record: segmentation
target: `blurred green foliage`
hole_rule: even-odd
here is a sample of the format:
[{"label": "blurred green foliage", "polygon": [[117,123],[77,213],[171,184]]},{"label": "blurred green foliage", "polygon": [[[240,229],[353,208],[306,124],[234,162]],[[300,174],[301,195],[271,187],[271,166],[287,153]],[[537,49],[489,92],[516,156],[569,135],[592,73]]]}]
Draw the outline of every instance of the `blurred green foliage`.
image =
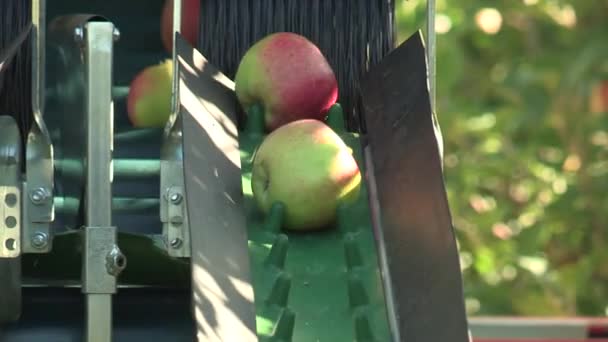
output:
[{"label": "blurred green foliage", "polygon": [[[600,80],[608,80],[608,1],[575,0],[452,1],[438,0],[436,22],[437,31],[437,112],[444,137],[445,153],[445,174],[452,213],[461,255],[468,312],[472,315],[608,315],[608,114],[592,95]],[[425,26],[425,1],[410,0],[397,3],[397,20],[400,40],[404,40],[417,29]],[[596,101],[595,110],[591,111],[590,101]]]}]

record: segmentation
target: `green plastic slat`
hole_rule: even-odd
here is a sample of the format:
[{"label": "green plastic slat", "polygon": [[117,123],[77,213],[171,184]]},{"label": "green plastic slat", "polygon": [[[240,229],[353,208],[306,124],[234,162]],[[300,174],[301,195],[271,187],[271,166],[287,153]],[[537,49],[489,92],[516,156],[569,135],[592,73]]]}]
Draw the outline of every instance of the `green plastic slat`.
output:
[{"label": "green plastic slat", "polygon": [[[258,335],[265,341],[389,341],[390,335],[382,283],[367,199],[367,189],[364,183],[358,201],[350,206],[339,209],[337,226],[324,231],[309,233],[294,233],[280,230],[282,207],[276,204],[265,218],[256,207],[250,188],[252,157],[255,150],[264,139],[260,125],[254,124],[262,113],[258,109],[251,111],[246,131],[241,133],[242,177],[249,231],[249,243],[256,300]],[[359,135],[345,132],[340,106],[336,104],[330,113],[328,122],[350,147],[363,173],[365,172]]]}]

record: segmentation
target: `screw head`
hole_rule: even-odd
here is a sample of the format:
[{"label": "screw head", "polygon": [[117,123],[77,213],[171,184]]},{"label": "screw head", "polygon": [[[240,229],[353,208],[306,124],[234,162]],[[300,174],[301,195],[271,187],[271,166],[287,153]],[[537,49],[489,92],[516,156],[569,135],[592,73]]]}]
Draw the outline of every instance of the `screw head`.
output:
[{"label": "screw head", "polygon": [[44,188],[40,187],[40,188],[35,189],[31,192],[30,196],[31,202],[37,205],[43,204],[49,196],[48,191]]},{"label": "screw head", "polygon": [[179,248],[182,244],[182,240],[178,238],[174,238],[170,243],[171,247],[175,249]]},{"label": "screw head", "polygon": [[74,31],[74,40],[78,43],[80,43],[84,41],[84,32],[82,27],[76,27]]},{"label": "screw head", "polygon": [[120,31],[116,28],[114,28],[113,31],[113,39],[115,42],[119,40],[120,38]]},{"label": "screw head", "polygon": [[40,249],[45,248],[48,244],[48,235],[44,233],[40,232],[39,232],[37,233],[36,233],[32,236],[31,243],[34,248]]},{"label": "screw head", "polygon": [[183,198],[181,194],[177,193],[174,193],[170,195],[170,199],[171,203],[176,204],[180,204]]}]

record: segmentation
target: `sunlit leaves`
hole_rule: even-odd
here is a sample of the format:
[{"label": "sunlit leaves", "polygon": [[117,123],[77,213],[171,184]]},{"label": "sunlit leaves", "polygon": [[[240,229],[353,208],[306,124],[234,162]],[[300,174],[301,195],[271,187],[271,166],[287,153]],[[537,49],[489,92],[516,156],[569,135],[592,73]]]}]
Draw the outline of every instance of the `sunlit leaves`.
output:
[{"label": "sunlit leaves", "polygon": [[[607,315],[608,301],[608,137],[608,113],[600,109],[597,84],[608,79],[608,24],[608,1],[532,0],[482,2],[470,0],[456,2],[438,1],[436,22],[443,30],[437,37],[437,113],[443,131],[445,147],[445,174],[448,196],[458,240],[464,277],[467,309],[470,314],[520,315]],[[399,3],[396,10],[400,41],[424,26],[425,0],[407,0]]]}]

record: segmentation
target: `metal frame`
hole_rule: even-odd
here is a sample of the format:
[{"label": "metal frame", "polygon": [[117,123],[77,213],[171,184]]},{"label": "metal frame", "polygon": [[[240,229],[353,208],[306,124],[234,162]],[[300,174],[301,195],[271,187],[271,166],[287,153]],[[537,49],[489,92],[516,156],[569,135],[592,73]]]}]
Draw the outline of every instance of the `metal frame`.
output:
[{"label": "metal frame", "polygon": [[50,227],[54,219],[53,186],[54,181],[53,148],[49,132],[43,118],[45,91],[45,68],[46,21],[45,17],[46,5],[46,0],[33,0],[32,5],[32,19],[34,27],[32,34],[32,105],[34,122],[28,135],[26,147],[26,182],[24,186],[24,196],[23,207],[25,217],[23,229],[23,239],[22,253],[48,253],[52,248],[53,233]]},{"label": "metal frame", "polygon": [[21,136],[19,128],[13,117],[9,116],[0,116],[0,251],[0,274],[3,278],[0,282],[0,323],[17,319],[21,313],[21,288],[20,279],[21,265],[20,254],[21,246],[20,231],[22,223],[21,202],[21,173],[22,161]]},{"label": "metal frame", "polygon": [[[160,176],[160,216],[163,226],[163,238],[167,247],[168,254],[173,257],[189,258],[191,254],[190,241],[190,225],[188,217],[188,208],[187,201],[184,191],[185,187],[184,178],[183,151],[182,126],[179,116],[179,67],[176,43],[174,38],[172,51],[173,69],[173,78],[171,104],[172,113],[165,127],[161,149]],[[173,5],[173,34],[181,32],[181,14],[182,4],[181,0],[174,0]]]},{"label": "metal frame", "polygon": [[[112,209],[121,210],[123,201],[112,197],[111,188],[112,173],[128,174],[130,167],[118,160],[112,160],[113,126],[113,106],[111,97],[113,60],[112,47],[118,35],[113,23],[101,21],[87,23],[76,28],[74,38],[81,41],[81,50],[85,59],[87,82],[87,105],[85,113],[87,119],[86,178],[86,225],[83,231],[84,244],[82,290],[86,297],[86,325],[85,341],[112,341],[112,296],[116,291],[116,277],[126,265],[126,259],[117,245],[116,228],[112,224]],[[27,171],[25,180],[13,179],[8,185],[6,176],[0,186],[0,200],[4,201],[7,195],[16,195],[16,206],[1,206],[0,219],[0,257],[17,260],[22,253],[48,253],[52,250],[53,233],[51,226],[56,210],[70,210],[65,198],[54,197],[54,163],[52,142],[44,119],[46,0],[33,0],[32,13],[32,69],[33,73],[32,96],[34,124],[27,137],[25,164]],[[159,199],[149,199],[142,205],[146,211],[158,207],[168,254],[173,257],[190,258],[192,253],[187,196],[185,190],[183,151],[183,132],[179,101],[179,65],[175,40],[173,47],[174,72],[171,117],[165,128],[160,162],[151,160],[146,165],[147,175],[161,174]],[[586,338],[590,322],[582,320],[525,320],[509,318],[473,318],[469,322],[474,338]],[[431,106],[440,156],[443,150],[441,134],[436,117],[436,61],[435,0],[426,0],[427,15],[425,43],[427,56],[428,84]],[[180,33],[182,0],[174,0],[173,32]],[[9,252],[3,244],[7,236],[20,242]],[[69,175],[71,165],[67,162],[57,166],[57,170]],[[7,228],[7,217],[17,217],[17,227]],[[396,317],[390,317],[393,330],[398,331]],[[20,281],[18,271],[14,276],[13,283]],[[388,260],[381,260],[384,269]],[[2,172],[0,179],[9,174]],[[394,340],[401,340],[397,333]],[[9,136],[1,133],[0,138]]]},{"label": "metal frame", "polygon": [[[568,341],[594,341],[593,330],[597,328],[603,331],[608,331],[608,319],[604,318],[591,318],[585,317],[571,318],[559,317],[557,318],[545,317],[473,317],[469,319],[469,324],[473,339],[473,341],[485,341],[489,342],[494,341],[547,341],[551,340]],[[597,336],[597,341],[606,341],[606,336],[601,337]]]},{"label": "metal frame", "polygon": [[[5,144],[13,144],[12,151],[17,151],[19,156],[3,156],[9,158],[2,162],[16,174],[11,177],[6,169],[4,176],[13,178],[10,188],[3,187],[2,193],[16,196],[15,204],[3,203],[3,214],[9,213],[11,218],[17,218],[14,227],[12,221],[0,226],[0,236],[11,234],[7,239],[14,241],[9,245],[4,238],[0,238],[0,258],[8,259],[0,261],[9,268],[3,267],[0,288],[6,290],[2,295],[12,302],[3,308],[4,313],[0,315],[0,322],[9,317],[17,318],[21,311],[20,295],[21,277],[20,256],[25,253],[48,253],[52,247],[52,238],[51,223],[54,218],[54,210],[52,194],[54,177],[53,166],[53,150],[49,133],[42,117],[43,107],[45,74],[43,65],[45,36],[45,0],[32,1],[32,24],[26,32],[31,35],[32,59],[32,113],[34,120],[26,141],[25,152],[25,161],[21,161],[21,134],[14,136],[10,134],[11,124],[2,128],[7,130],[3,136]],[[27,172],[23,180],[21,176],[21,162],[25,162]],[[5,153],[11,151],[11,146],[5,145]],[[29,115],[29,113],[17,113],[17,115]],[[27,35],[17,38],[22,41]],[[5,163],[15,163],[12,167]]]},{"label": "metal frame", "polygon": [[86,225],[84,229],[83,278],[83,293],[87,294],[86,309],[86,341],[94,342],[112,341],[112,296],[116,291],[116,277],[126,266],[126,259],[119,249],[116,239],[116,227],[112,227],[112,195],[111,191],[112,177],[113,122],[112,81],[113,45],[118,33],[112,22],[88,22],[82,27],[77,27],[75,33],[83,32],[84,40],[83,50],[85,58],[87,90],[86,99],[86,123],[87,131],[86,154],[86,193],[85,197],[86,213]]}]

